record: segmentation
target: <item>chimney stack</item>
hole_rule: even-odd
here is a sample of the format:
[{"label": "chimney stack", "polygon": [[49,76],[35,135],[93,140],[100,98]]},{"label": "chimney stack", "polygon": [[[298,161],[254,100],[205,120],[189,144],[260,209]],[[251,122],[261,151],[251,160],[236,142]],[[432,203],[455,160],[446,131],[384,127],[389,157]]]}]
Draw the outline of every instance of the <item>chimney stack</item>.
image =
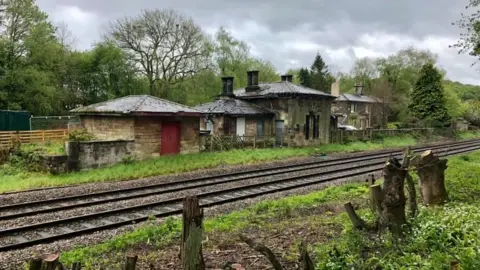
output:
[{"label": "chimney stack", "polygon": [[354,85],[355,89],[355,94],[359,95],[363,95],[363,84],[358,83]]},{"label": "chimney stack", "polygon": [[251,71],[247,71],[247,85],[246,90],[247,92],[252,91],[256,91],[260,89],[259,84],[258,86],[259,78],[259,71],[257,70],[253,70]]},{"label": "chimney stack", "polygon": [[234,96],[233,89],[233,83],[234,77],[221,77],[223,85],[222,92],[220,96],[228,97],[232,97]]},{"label": "chimney stack", "polygon": [[336,81],[331,84],[331,95],[336,96],[334,97],[339,97],[340,93],[340,81],[338,78]]}]

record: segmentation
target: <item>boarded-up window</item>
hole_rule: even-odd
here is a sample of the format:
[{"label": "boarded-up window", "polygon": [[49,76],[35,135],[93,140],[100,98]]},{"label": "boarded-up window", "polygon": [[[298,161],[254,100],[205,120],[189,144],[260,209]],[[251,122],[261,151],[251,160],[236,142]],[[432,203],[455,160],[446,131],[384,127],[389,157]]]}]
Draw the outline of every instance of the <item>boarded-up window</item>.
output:
[{"label": "boarded-up window", "polygon": [[306,115],[305,127],[304,130],[305,138],[307,141],[310,137],[310,115]]},{"label": "boarded-up window", "polygon": [[319,115],[315,115],[314,117],[313,115],[313,138],[315,139],[319,138]]},{"label": "boarded-up window", "polygon": [[262,120],[257,120],[257,136],[259,137],[263,137],[264,135],[264,121]]}]

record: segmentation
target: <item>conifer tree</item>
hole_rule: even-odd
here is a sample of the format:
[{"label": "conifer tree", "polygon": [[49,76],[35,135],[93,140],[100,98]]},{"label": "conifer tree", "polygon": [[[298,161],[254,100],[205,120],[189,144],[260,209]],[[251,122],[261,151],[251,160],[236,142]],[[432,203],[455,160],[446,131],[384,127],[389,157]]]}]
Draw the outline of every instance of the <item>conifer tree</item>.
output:
[{"label": "conifer tree", "polygon": [[411,103],[409,106],[409,111],[410,115],[433,126],[448,126],[451,118],[446,107],[443,93],[442,76],[439,71],[435,68],[433,64],[424,64],[421,70],[411,97]]},{"label": "conifer tree", "polygon": [[298,74],[300,82],[301,85],[307,87],[312,87],[311,75],[310,74],[309,70],[305,68],[301,68],[299,71],[299,74]]},{"label": "conifer tree", "polygon": [[335,80],[333,78],[330,74],[328,67],[319,53],[318,52],[311,67],[310,75],[311,73],[311,88],[313,88],[321,91],[330,92],[331,83]]}]

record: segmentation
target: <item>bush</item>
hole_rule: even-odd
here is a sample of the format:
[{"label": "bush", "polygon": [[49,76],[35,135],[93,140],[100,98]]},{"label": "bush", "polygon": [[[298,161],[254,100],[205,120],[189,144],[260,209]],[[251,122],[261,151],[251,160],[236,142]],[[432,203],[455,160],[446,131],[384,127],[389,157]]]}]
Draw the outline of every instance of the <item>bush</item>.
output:
[{"label": "bush", "polygon": [[94,139],[95,137],[94,135],[90,133],[85,129],[77,129],[70,132],[69,133],[68,140],[71,141],[77,142],[82,141],[90,141]]},{"label": "bush", "polygon": [[135,163],[136,159],[136,157],[131,155],[128,155],[122,158],[122,163],[125,164],[131,164]]}]

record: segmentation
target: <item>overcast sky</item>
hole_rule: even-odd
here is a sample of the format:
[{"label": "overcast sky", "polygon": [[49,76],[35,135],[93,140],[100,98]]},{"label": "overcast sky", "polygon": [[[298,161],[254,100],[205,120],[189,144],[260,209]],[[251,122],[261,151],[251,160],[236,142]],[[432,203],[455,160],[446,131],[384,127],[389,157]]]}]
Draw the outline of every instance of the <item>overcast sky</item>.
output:
[{"label": "overcast sky", "polygon": [[466,83],[480,84],[478,68],[470,66],[476,59],[465,55],[458,55],[456,50],[448,47],[456,42],[459,36],[459,29],[450,24],[459,18],[469,0],[399,0],[395,1],[377,0],[301,0],[293,1],[261,0],[122,0],[37,0],[40,8],[48,13],[54,22],[65,22],[77,40],[76,49],[88,49],[93,42],[100,40],[107,27],[110,20],[139,13],[143,9],[172,8],[190,16],[208,33],[212,34],[222,25],[236,37],[248,43],[255,55],[272,62],[282,74],[290,68],[310,66],[317,51],[334,70],[348,72],[356,57],[367,57],[386,56],[410,45],[423,49],[428,49],[439,55],[439,65],[446,70],[449,78]]}]

